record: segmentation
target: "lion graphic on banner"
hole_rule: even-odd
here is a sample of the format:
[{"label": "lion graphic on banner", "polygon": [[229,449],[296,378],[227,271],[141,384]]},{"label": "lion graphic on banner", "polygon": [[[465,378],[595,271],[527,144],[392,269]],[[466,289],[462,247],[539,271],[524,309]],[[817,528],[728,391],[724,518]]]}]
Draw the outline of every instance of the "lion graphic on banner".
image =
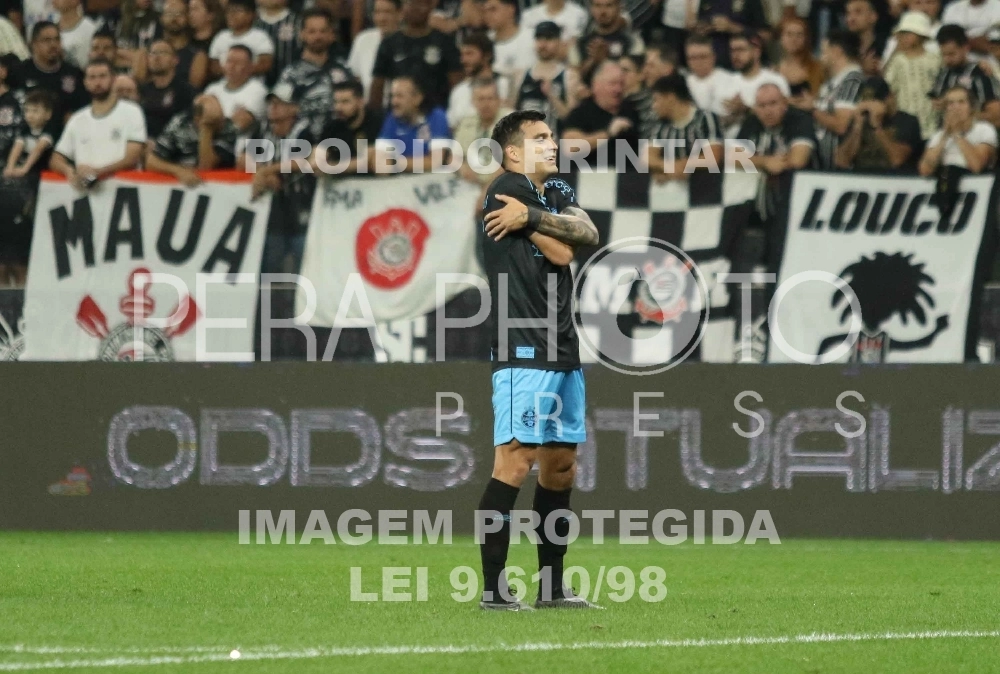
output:
[{"label": "lion graphic on banner", "polygon": [[[948,328],[949,322],[947,314],[938,317],[932,330],[919,339],[908,341],[894,340],[881,327],[896,314],[905,326],[911,316],[921,327],[928,323],[928,311],[936,307],[933,298],[923,287],[935,285],[935,280],[924,271],[925,264],[912,262],[913,255],[877,253],[871,258],[865,256],[844,268],[838,275],[846,281],[857,297],[861,312],[862,329],[851,349],[850,363],[883,363],[890,351],[906,351],[925,348],[931,345],[938,334]],[[817,355],[822,355],[848,338],[849,332],[824,338],[819,347]],[[835,309],[847,299],[838,289],[832,298],[831,307]],[[852,315],[849,303],[842,311],[839,321],[843,325]]]}]

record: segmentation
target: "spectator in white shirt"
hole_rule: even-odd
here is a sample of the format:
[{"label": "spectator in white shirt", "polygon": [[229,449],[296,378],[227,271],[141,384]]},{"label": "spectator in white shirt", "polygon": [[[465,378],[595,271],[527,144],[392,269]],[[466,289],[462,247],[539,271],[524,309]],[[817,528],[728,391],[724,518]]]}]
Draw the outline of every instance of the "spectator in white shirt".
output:
[{"label": "spectator in white shirt", "polygon": [[97,182],[118,172],[136,168],[141,160],[147,139],[144,115],[140,107],[131,101],[118,100],[112,91],[113,69],[109,61],[95,60],[86,67],[84,85],[93,102],[71,116],[56,146],[50,164],[51,169],[64,175],[75,188],[87,189]]},{"label": "spectator in white shirt", "polygon": [[462,119],[475,113],[473,102],[473,83],[482,80],[493,80],[496,84],[502,100],[506,100],[509,96],[510,80],[493,71],[494,49],[493,44],[484,33],[472,33],[461,42],[460,57],[465,78],[454,87],[450,93],[447,114],[449,125],[453,130]]},{"label": "spectator in white shirt", "polygon": [[484,18],[490,31],[489,35],[494,43],[494,71],[510,79],[517,73],[531,68],[535,62],[535,55],[533,34],[525,30],[518,22],[519,5],[517,0],[486,0],[484,7]]},{"label": "spectator in white shirt", "polygon": [[721,117],[726,114],[724,97],[733,90],[736,78],[735,73],[716,67],[716,61],[711,39],[706,36],[693,36],[688,38],[685,47],[686,56],[689,72],[686,79],[688,87],[698,109],[709,111]]},{"label": "spectator in white shirt", "polygon": [[248,49],[253,59],[253,74],[263,76],[269,72],[273,63],[274,45],[269,35],[263,30],[252,26],[256,16],[254,0],[229,0],[226,6],[226,19],[227,29],[220,31],[212,41],[209,49],[210,67],[213,75],[218,76],[224,72],[222,62],[233,45],[242,45]]},{"label": "spectator in white shirt", "polygon": [[[252,77],[253,73],[252,57],[249,49],[241,45],[236,45],[230,48],[225,63],[225,78],[207,87],[204,94],[196,99],[196,103],[211,103],[204,99],[215,99],[224,117],[231,120],[240,132],[249,133],[257,123],[265,118],[267,89],[259,79]],[[206,108],[206,112],[211,116],[211,108]]]},{"label": "spectator in white shirt", "polygon": [[383,38],[397,31],[399,27],[401,16],[401,0],[375,0],[372,19],[375,27],[361,31],[353,40],[347,64],[350,70],[362,83],[367,98],[369,94],[373,77],[373,70],[378,49]]},{"label": "spectator in white shirt", "polygon": [[956,0],[946,6],[942,16],[941,23],[945,25],[954,24],[964,28],[972,51],[971,60],[975,61],[988,52],[986,33],[993,26],[1000,23],[1000,0]]},{"label": "spectator in white shirt", "polygon": [[90,18],[85,16],[81,0],[53,0],[53,5],[60,14],[58,22],[62,46],[67,61],[80,68],[84,68],[88,64],[91,41],[97,30],[97,24]]},{"label": "spectator in white shirt", "polygon": [[538,25],[544,22],[549,21],[556,23],[561,29],[562,39],[570,44],[582,35],[589,21],[589,16],[587,10],[573,0],[543,0],[545,1],[524,11],[521,23],[522,28],[532,34]]},{"label": "spectator in white shirt", "polygon": [[727,136],[732,137],[738,130],[748,112],[755,105],[757,90],[765,83],[775,84],[786,98],[790,96],[790,90],[787,80],[779,73],[761,66],[762,44],[760,37],[753,32],[746,32],[732,37],[730,41],[730,57],[737,76],[726,86],[722,86],[725,112],[721,121],[727,130]]},{"label": "spectator in white shirt", "polygon": [[996,128],[986,122],[975,120],[975,103],[971,91],[965,87],[955,86],[947,91],[944,98],[945,105],[942,128],[930,138],[919,166],[920,174],[926,176],[938,173],[942,167],[953,166],[976,174],[984,172],[992,166],[998,143]]}]

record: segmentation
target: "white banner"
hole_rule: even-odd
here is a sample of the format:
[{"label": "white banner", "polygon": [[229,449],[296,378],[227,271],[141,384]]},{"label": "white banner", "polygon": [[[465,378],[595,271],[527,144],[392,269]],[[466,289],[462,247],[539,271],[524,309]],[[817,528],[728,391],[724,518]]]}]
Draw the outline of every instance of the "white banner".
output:
[{"label": "white banner", "polygon": [[419,174],[380,179],[319,179],[300,274],[315,287],[315,311],[311,311],[309,291],[300,286],[296,294],[296,315],[303,324],[332,328],[340,307],[345,318],[378,323],[423,316],[471,285],[448,283],[442,298],[437,298],[436,279],[439,273],[483,275],[476,257],[477,225],[472,218],[482,190],[452,174]]},{"label": "white banner", "polygon": [[[935,180],[910,177],[879,177],[842,174],[801,173],[795,176],[784,252],[775,299],[781,301],[770,327],[769,362],[960,362],[964,360],[967,322],[977,258],[987,222],[993,176],[968,176],[961,179],[959,197],[948,220],[941,218]],[[853,313],[849,296],[834,286],[837,276],[848,284],[857,300]]]},{"label": "white banner", "polygon": [[250,182],[208,181],[196,189],[185,188],[171,180],[152,175],[128,174],[99,185],[86,195],[62,180],[45,177],[39,191],[25,300],[25,350],[21,360],[191,361],[196,360],[253,360],[254,325],[260,265],[271,198],[250,202]]}]

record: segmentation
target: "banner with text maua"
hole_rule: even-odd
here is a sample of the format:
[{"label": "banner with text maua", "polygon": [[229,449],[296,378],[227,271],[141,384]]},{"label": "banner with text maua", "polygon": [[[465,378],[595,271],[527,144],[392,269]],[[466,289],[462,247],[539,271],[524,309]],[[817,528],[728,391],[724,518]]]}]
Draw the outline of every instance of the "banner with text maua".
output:
[{"label": "banner with text maua", "polygon": [[422,316],[476,284],[438,281],[438,274],[484,275],[477,260],[477,236],[481,225],[473,221],[481,189],[452,174],[403,175],[389,179],[321,179],[314,200],[300,274],[311,283],[311,287],[299,285],[296,296],[296,313],[301,322],[320,327],[339,327],[370,325]]},{"label": "banner with text maua", "polygon": [[169,179],[145,173],[122,173],[85,193],[74,188],[60,177],[45,174],[39,190],[24,309],[24,360],[183,361],[253,360],[254,328],[258,282],[270,197],[251,202],[250,184],[245,176],[221,172],[206,174],[200,187],[186,188]]},{"label": "banner with text maua", "polygon": [[858,363],[907,362],[962,362],[965,355],[968,322],[985,230],[996,225],[991,204],[994,177],[966,175],[956,184],[915,177],[888,177],[802,173],[795,176],[788,217],[786,241],[770,323],[769,362],[854,362]]}]

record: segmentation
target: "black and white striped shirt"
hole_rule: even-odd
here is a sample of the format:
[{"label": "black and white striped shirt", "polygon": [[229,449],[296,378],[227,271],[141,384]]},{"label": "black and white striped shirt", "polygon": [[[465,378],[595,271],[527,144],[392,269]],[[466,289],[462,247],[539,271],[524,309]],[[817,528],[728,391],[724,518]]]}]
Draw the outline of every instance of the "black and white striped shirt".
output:
[{"label": "black and white striped shirt", "polygon": [[[860,68],[856,65],[852,65],[828,80],[821,87],[815,104],[817,109],[832,115],[837,109],[854,109],[858,100],[861,88],[865,78]],[[840,136],[817,124],[817,137],[819,141],[819,153],[820,168],[824,170],[832,170],[834,166],[834,156],[840,141]]]},{"label": "black and white striped shirt", "polygon": [[999,98],[995,81],[976,63],[969,62],[957,68],[942,67],[929,94],[930,98],[942,98],[949,89],[956,86],[960,86],[970,90],[981,105]]},{"label": "black and white striped shirt", "polygon": [[[669,151],[666,141],[683,141],[683,146],[673,148],[674,159],[678,160],[692,155],[696,141],[705,141],[710,144],[723,142],[724,135],[721,123],[717,115],[709,111],[703,110],[692,105],[692,114],[689,119],[678,124],[669,120],[661,120],[653,137],[654,144],[664,147],[664,153]],[[703,152],[708,152],[707,146]]]},{"label": "black and white striped shirt", "polygon": [[273,64],[265,79],[265,83],[269,88],[274,86],[284,69],[298,59],[302,48],[300,37],[301,27],[301,15],[286,10],[281,18],[273,22],[265,21],[260,15],[255,19],[254,26],[267,33],[274,45]]}]

